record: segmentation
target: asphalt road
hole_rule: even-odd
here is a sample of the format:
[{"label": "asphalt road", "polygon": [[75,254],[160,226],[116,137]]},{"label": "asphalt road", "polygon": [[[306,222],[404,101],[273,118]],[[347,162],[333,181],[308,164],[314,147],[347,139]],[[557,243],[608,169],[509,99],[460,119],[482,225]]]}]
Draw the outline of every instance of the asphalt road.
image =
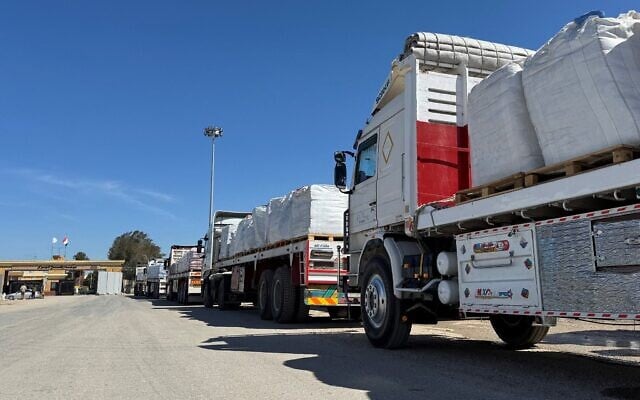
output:
[{"label": "asphalt road", "polygon": [[[485,322],[472,321],[471,325],[458,322],[433,328],[420,326],[412,337],[409,348],[396,351],[371,349],[358,324],[344,321],[331,321],[320,315],[304,325],[279,325],[259,319],[256,310],[248,308],[232,312],[205,309],[200,305],[182,306],[162,300],[137,299],[124,296],[77,296],[28,301],[0,307],[0,398],[75,399],[298,399],[306,398],[335,399],[544,399],[640,398],[640,366],[633,364],[640,356],[636,347],[640,332],[627,332],[624,340],[611,348],[626,351],[632,365],[622,365],[595,359],[586,351],[562,350],[569,338],[590,337],[584,332],[574,336],[562,331],[534,350],[517,352],[508,350],[483,332],[489,332]],[[588,346],[599,345],[589,340]]]}]

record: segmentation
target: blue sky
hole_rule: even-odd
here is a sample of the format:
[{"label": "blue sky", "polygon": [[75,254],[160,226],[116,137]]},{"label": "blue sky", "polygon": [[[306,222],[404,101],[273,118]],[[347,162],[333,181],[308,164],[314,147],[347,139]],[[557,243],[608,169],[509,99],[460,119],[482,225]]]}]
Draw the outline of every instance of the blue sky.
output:
[{"label": "blue sky", "polygon": [[487,1],[450,2],[308,1],[291,2],[137,1],[4,1],[0,3],[0,181],[0,259],[50,258],[51,237],[70,237],[69,256],[82,249],[93,259],[104,259],[115,236],[134,229],[146,231],[166,252],[171,243],[192,244],[207,228],[210,143],[202,136],[202,128],[210,124],[222,125],[226,135],[216,143],[216,209],[246,210],[304,184],[332,182],[333,150],[351,146],[355,134],[366,119],[376,93],[387,74],[390,62],[401,50],[405,36],[420,30],[455,34],[536,49],[570,20],[588,10],[601,9],[610,17],[634,7],[634,2],[554,1]]}]

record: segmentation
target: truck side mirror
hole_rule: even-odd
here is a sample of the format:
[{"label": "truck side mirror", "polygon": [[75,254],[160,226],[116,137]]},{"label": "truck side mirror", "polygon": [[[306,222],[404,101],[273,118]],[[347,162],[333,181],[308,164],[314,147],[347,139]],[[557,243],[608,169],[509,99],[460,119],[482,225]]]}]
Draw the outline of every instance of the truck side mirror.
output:
[{"label": "truck side mirror", "polygon": [[342,191],[346,189],[347,171],[345,162],[336,162],[334,173],[334,184],[338,189]]},{"label": "truck side mirror", "polygon": [[197,252],[198,254],[202,253],[203,246],[203,242],[201,239],[197,241]]}]

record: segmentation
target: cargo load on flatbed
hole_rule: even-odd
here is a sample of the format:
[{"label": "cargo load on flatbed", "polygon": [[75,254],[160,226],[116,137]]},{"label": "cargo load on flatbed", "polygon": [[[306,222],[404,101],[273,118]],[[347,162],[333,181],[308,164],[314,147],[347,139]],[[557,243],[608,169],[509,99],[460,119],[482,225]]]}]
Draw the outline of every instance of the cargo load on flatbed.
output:
[{"label": "cargo load on flatbed", "polygon": [[258,206],[236,225],[232,224],[223,227],[221,233],[221,248],[218,259],[222,260],[243,253],[284,242],[312,235],[328,237],[343,236],[343,214],[347,207],[347,196],[339,192],[334,186],[314,184],[299,188],[282,197],[278,197],[270,200],[267,206]]},{"label": "cargo load on flatbed", "polygon": [[473,88],[469,96],[469,132],[471,145],[473,186],[479,186],[513,175],[560,163],[616,146],[627,145],[640,146],[640,38],[640,14],[633,10],[616,18],[603,18],[598,15],[578,19],[568,24],[534,54],[524,60],[504,66]]}]

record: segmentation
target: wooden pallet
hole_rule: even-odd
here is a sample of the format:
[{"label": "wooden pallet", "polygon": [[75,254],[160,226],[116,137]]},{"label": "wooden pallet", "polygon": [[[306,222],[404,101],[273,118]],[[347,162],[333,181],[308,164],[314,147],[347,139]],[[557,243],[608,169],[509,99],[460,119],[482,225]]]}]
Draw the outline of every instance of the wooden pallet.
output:
[{"label": "wooden pallet", "polygon": [[640,147],[624,145],[618,145],[559,163],[539,168],[523,173],[517,173],[508,177],[479,186],[457,192],[455,198],[457,204],[479,199],[535,185],[552,180],[564,177],[571,176],[591,170],[635,159],[640,157]]},{"label": "wooden pallet", "polygon": [[572,176],[583,172],[610,165],[632,160],[640,156],[640,148],[626,145],[615,146],[562,162],[529,171],[525,174],[525,187],[533,186],[543,182],[563,177]]},{"label": "wooden pallet", "polygon": [[456,204],[458,204],[490,196],[498,193],[502,193],[513,190],[519,189],[524,187],[525,173],[517,173],[510,176],[489,183],[484,185],[463,190],[456,193],[455,199]]}]

